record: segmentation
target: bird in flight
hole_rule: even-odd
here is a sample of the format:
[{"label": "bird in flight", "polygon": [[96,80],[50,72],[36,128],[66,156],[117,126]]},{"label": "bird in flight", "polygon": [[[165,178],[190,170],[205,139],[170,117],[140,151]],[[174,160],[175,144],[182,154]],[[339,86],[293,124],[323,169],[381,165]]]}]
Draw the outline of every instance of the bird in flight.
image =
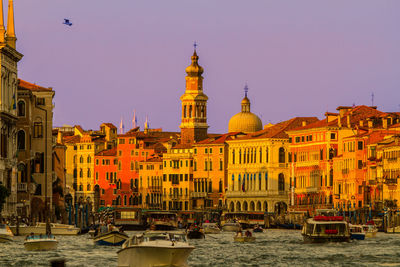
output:
[{"label": "bird in flight", "polygon": [[69,19],[64,19],[63,25],[64,24],[68,26],[72,26],[72,24]]}]

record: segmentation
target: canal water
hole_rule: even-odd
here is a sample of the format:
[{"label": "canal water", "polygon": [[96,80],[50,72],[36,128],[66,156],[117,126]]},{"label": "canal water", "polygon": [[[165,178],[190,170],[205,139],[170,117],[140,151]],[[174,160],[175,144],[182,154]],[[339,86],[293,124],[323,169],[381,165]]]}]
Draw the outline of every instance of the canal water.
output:
[{"label": "canal water", "polygon": [[[400,235],[380,233],[374,238],[370,238],[363,241],[354,241],[347,243],[304,244],[300,231],[290,230],[270,230],[260,233],[255,233],[256,239],[255,243],[233,243],[233,233],[225,233],[206,236],[205,240],[189,240],[196,248],[192,253],[189,259],[189,266],[291,266],[297,265],[302,266],[400,266]],[[59,243],[58,250],[49,252],[29,252],[24,249],[23,243],[24,237],[16,237],[14,242],[0,244],[0,266],[27,266],[31,267],[40,266],[50,266],[50,260],[58,258],[65,258],[67,267],[78,266],[99,266],[103,267],[112,266],[117,266],[117,255],[118,247],[95,246],[92,239],[88,239],[88,234],[80,236],[57,236]],[[127,232],[131,236],[136,232]]]}]

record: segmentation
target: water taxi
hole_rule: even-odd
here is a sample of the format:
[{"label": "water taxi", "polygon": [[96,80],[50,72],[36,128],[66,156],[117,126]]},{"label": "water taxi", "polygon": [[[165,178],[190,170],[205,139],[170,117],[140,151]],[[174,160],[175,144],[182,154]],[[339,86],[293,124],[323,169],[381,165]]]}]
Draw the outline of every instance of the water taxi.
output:
[{"label": "water taxi", "polygon": [[227,231],[224,226],[229,223],[231,223],[236,222],[240,224],[242,230],[243,229],[251,228],[251,224],[249,218],[249,214],[244,212],[225,212],[227,213],[223,213],[221,217],[221,224],[224,231]]},{"label": "water taxi", "polygon": [[240,230],[241,230],[241,224],[237,222],[227,222],[222,225],[222,230],[226,232],[236,232]]},{"label": "water taxi", "polygon": [[118,208],[114,210],[114,224],[117,226],[121,226],[126,230],[143,230],[146,228],[145,223],[143,219],[142,212],[140,209],[132,208]]},{"label": "water taxi", "polygon": [[350,234],[351,235],[350,237],[353,241],[353,239],[358,240],[364,240],[366,235],[362,225],[355,225],[349,224]]},{"label": "water taxi", "polygon": [[0,224],[0,243],[9,242],[9,241],[13,241],[13,236],[14,236],[11,230],[8,226],[9,225],[4,224]]},{"label": "water taxi", "polygon": [[149,231],[142,234],[136,235],[129,239],[122,245],[122,249],[117,252],[118,256],[118,267],[142,267],[165,266],[184,267],[188,266],[187,259],[195,247],[190,245],[187,240],[185,233],[180,231],[161,232],[159,231]]},{"label": "water taxi", "polygon": [[302,234],[305,242],[325,242],[329,241],[342,242],[346,242],[350,240],[350,232],[348,224],[345,220],[343,216],[335,216],[333,212],[317,211],[317,215],[312,218],[307,219],[302,229]]},{"label": "water taxi", "polygon": [[188,230],[187,234],[187,238],[192,239],[204,239],[205,237],[204,230],[198,226],[196,224],[195,226]]},{"label": "water taxi", "polygon": [[148,212],[145,213],[145,214],[147,218],[147,222],[153,230],[175,230],[178,226],[176,213],[169,212],[155,211]]},{"label": "water taxi", "polygon": [[24,246],[26,250],[31,251],[46,251],[53,250],[57,249],[58,241],[56,240],[54,235],[45,235],[39,234],[41,235],[31,235],[27,236],[24,242]]},{"label": "water taxi", "polygon": [[219,234],[221,230],[216,223],[203,223],[203,227],[205,235],[206,234]]},{"label": "water taxi", "polygon": [[[80,229],[72,225],[55,223],[50,223],[51,231],[52,235],[77,235],[80,231]],[[23,225],[19,225],[19,235],[30,235],[32,232],[36,235],[45,234],[46,232],[46,223],[36,223],[35,225],[31,226]],[[17,235],[17,226],[10,226],[11,231],[15,235]]]}]

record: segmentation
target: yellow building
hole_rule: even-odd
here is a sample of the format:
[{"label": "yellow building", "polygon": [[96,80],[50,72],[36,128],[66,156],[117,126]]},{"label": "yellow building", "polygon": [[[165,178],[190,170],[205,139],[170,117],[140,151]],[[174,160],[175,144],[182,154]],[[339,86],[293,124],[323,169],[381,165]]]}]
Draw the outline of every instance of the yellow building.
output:
[{"label": "yellow building", "polygon": [[139,165],[139,185],[140,183],[139,191],[144,200],[141,208],[155,210],[161,210],[163,202],[163,160],[161,157],[155,156],[142,161]]},{"label": "yellow building", "polygon": [[190,193],[193,192],[193,147],[189,144],[179,144],[173,148],[169,148],[167,152],[163,154],[163,210],[170,210],[187,211],[192,209],[190,202]]},{"label": "yellow building", "polygon": [[[114,147],[115,145],[117,133],[117,128],[113,125],[109,123],[103,123],[100,128],[100,131],[85,131],[79,126],[75,126],[72,134],[66,134],[62,137],[63,143],[66,147],[66,182],[69,192],[76,202],[81,202],[93,203],[94,197],[94,188],[95,184],[94,177],[94,155],[108,148],[109,149]],[[61,131],[60,135],[64,135]]]}]

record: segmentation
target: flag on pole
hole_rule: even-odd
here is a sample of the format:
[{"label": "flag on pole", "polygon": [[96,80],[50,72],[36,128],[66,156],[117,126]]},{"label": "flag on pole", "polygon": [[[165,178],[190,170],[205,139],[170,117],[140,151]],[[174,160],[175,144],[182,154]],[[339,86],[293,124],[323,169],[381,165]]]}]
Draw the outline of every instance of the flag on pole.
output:
[{"label": "flag on pole", "polygon": [[120,134],[123,134],[124,133],[124,129],[123,120],[121,116],[121,120],[119,128],[120,128]]},{"label": "flag on pole", "polygon": [[136,110],[134,110],[134,113],[132,121],[132,127],[133,129],[137,127],[137,121],[136,114]]}]

